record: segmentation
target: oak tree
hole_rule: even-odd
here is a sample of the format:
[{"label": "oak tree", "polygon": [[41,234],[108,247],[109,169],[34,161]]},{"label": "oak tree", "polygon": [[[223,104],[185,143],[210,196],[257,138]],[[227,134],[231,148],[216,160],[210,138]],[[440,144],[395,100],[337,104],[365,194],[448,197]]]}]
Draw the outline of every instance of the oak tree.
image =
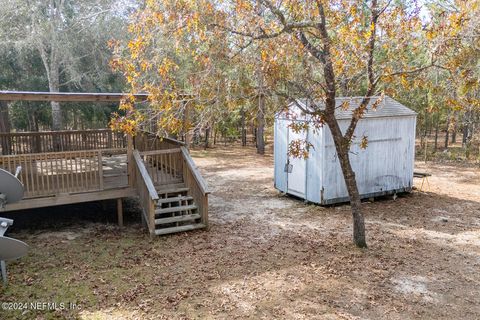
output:
[{"label": "oak tree", "polygon": [[[161,126],[168,131],[177,131],[185,94],[198,110],[218,110],[218,104],[211,102],[221,102],[220,109],[235,104],[235,95],[225,93],[240,91],[234,76],[236,69],[249,70],[255,76],[248,86],[254,92],[260,90],[262,95],[273,95],[294,103],[313,118],[316,126],[327,125],[331,133],[350,199],[353,219],[353,240],[358,247],[366,247],[365,224],[355,175],[350,162],[350,146],[355,142],[367,147],[369,138],[357,135],[356,129],[367,109],[379,106],[383,95],[394,91],[393,85],[399,83],[407,90],[416,76],[434,67],[442,67],[439,59],[447,50],[450,37],[458,34],[468,19],[462,14],[451,12],[445,14],[448,22],[439,27],[439,21],[425,18],[425,7],[415,1],[372,0],[368,1],[338,0],[291,0],[285,1],[263,0],[224,0],[220,1],[198,0],[148,0],[133,20],[130,30],[133,36],[128,45],[117,45],[117,58],[111,63],[124,73],[133,92],[146,91],[150,93],[153,106],[161,116]],[[127,117],[119,117],[114,124],[130,127],[135,125],[135,110],[131,101],[126,103]],[[351,109],[352,117],[347,128],[341,129],[335,115],[337,108]],[[308,156],[308,141],[293,141],[289,151],[296,156]],[[337,97],[342,96],[361,96],[356,99],[337,105]],[[308,109],[298,102],[301,97],[309,101]],[[292,125],[293,130],[306,130]]]}]

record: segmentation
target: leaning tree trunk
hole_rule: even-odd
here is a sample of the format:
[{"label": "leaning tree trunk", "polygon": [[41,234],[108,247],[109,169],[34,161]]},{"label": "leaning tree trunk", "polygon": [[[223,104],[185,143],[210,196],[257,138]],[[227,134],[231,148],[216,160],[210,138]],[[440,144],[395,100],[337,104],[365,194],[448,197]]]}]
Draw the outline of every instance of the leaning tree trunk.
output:
[{"label": "leaning tree trunk", "polygon": [[350,199],[351,208],[353,220],[353,236],[355,244],[359,247],[367,247],[365,235],[365,228],[364,217],[361,208],[361,200],[359,192],[357,185],[355,174],[350,164],[348,152],[340,152],[339,153],[337,149],[338,156],[341,166],[342,171],[348,192]]},{"label": "leaning tree trunk", "polygon": [[365,226],[364,217],[361,208],[361,199],[356,180],[356,177],[350,163],[349,154],[350,145],[344,138],[334,115],[331,115],[331,119],[325,119],[331,131],[340,165],[349,196],[350,200],[353,222],[353,239],[356,246],[363,248],[367,247],[365,231]]}]

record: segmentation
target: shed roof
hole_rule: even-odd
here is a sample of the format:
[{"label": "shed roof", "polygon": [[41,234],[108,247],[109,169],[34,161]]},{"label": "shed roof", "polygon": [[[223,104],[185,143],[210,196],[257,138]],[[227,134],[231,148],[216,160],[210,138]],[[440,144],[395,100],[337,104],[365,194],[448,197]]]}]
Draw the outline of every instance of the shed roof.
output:
[{"label": "shed roof", "polygon": [[[388,96],[384,96],[380,104],[379,104],[375,110],[372,106],[381,96],[371,96],[370,102],[363,117],[364,118],[390,117],[407,116],[415,116],[417,113],[395,100]],[[363,98],[364,97],[340,97],[336,99],[336,107],[335,114],[337,119],[352,119],[352,113],[360,104]],[[297,99],[297,101],[304,109],[311,109],[307,100],[305,99]],[[292,101],[289,105],[289,110],[295,112],[294,109],[298,106]],[[347,109],[340,106],[346,101],[350,102]],[[323,105],[322,101],[319,105]]]}]

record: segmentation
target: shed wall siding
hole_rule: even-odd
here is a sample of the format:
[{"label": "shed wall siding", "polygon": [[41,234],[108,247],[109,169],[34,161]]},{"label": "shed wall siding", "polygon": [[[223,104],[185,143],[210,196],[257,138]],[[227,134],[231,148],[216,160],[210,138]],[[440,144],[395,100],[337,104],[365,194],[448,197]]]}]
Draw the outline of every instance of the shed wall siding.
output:
[{"label": "shed wall siding", "polygon": [[307,162],[306,200],[317,203],[321,203],[321,191],[323,183],[322,180],[322,161],[324,156],[323,153],[323,128],[319,130],[315,130],[310,126],[308,134],[308,140],[312,145]]},{"label": "shed wall siding", "polygon": [[274,126],[274,179],[275,187],[282,192],[287,192],[287,174],[284,170],[287,162],[288,134],[288,122],[284,120],[275,119]]},{"label": "shed wall siding", "polygon": [[[358,124],[355,134],[357,138],[351,148],[350,158],[353,170],[356,174],[358,188],[361,195],[380,193],[404,188],[410,189],[413,183],[413,176],[415,124],[415,117],[397,117],[362,119]],[[335,199],[346,199],[348,195],[329,128],[325,127],[324,165],[325,169],[324,176],[324,201]],[[368,137],[368,145],[367,149],[361,149],[358,142],[364,135]],[[341,119],[340,124],[343,132],[347,128],[349,121]]]}]

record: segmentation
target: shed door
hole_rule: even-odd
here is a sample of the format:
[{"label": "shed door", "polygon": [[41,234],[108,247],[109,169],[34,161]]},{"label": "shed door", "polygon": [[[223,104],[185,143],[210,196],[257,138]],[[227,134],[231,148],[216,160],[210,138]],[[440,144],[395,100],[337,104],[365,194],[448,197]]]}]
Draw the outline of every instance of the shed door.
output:
[{"label": "shed door", "polygon": [[[305,198],[306,192],[306,160],[302,158],[296,158],[292,156],[288,155],[289,163],[291,166],[291,170],[289,170],[288,176],[287,193],[289,193],[300,197]],[[290,142],[296,140],[306,140],[306,132],[302,131],[298,133],[296,133],[289,128],[288,137],[288,143],[290,146]]]}]

